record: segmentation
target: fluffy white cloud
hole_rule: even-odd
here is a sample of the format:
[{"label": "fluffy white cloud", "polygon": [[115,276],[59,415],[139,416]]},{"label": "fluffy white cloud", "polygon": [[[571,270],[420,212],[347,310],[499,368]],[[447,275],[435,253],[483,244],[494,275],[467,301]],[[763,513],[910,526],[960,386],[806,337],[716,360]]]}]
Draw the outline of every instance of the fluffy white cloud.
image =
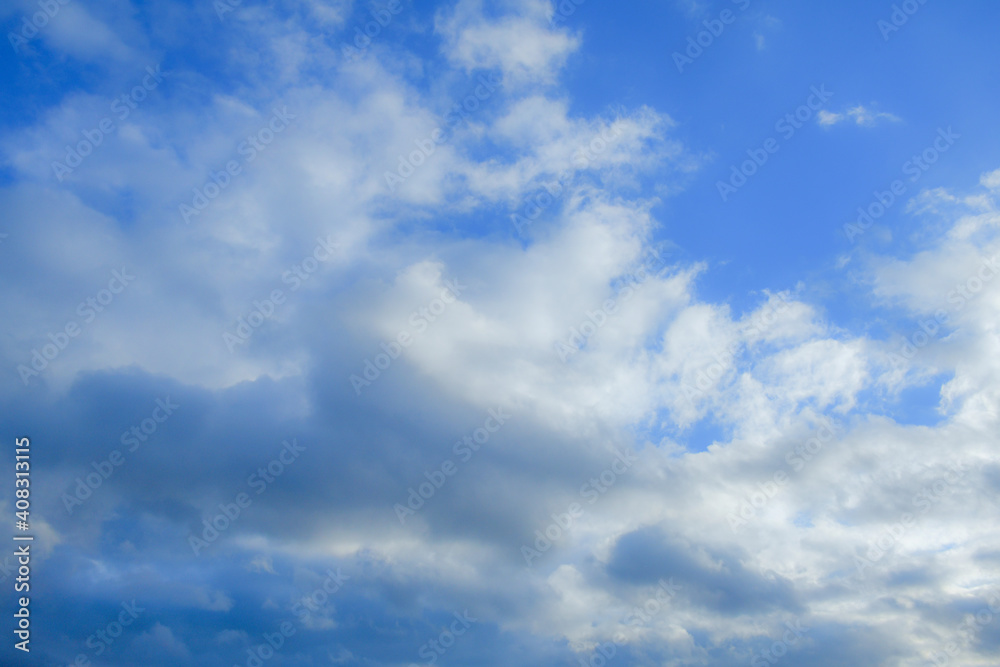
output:
[{"label": "fluffy white cloud", "polygon": [[508,85],[521,85],[527,83],[553,83],[557,74],[569,55],[577,49],[580,40],[565,30],[553,29],[548,25],[554,11],[551,3],[544,0],[520,0],[504,3],[506,12],[498,17],[487,17],[482,0],[460,0],[453,9],[442,11],[437,20],[437,30],[444,38],[445,52],[450,61],[468,71],[479,68],[500,68]]},{"label": "fluffy white cloud", "polygon": [[[193,112],[166,101],[142,108],[59,187],[46,163],[109,105],[115,92],[72,95],[1,144],[20,180],[0,193],[17,253],[5,267],[2,293],[11,325],[1,347],[9,368],[25,362],[122,265],[135,268],[136,280],[30,386],[47,404],[33,413],[40,427],[52,420],[85,440],[52,465],[58,488],[41,507],[51,539],[85,550],[82,586],[143,587],[169,608],[228,614],[251,588],[260,609],[280,608],[282,594],[317,588],[316,563],[350,562],[357,592],[346,615],[334,604],[316,609],[303,626],[331,633],[367,616],[382,630],[435,611],[467,608],[553,665],[565,644],[581,657],[628,630],[618,649],[642,664],[749,662],[753,651],[797,621],[810,628],[794,648],[802,664],[917,663],[945,645],[961,617],[994,586],[998,421],[1000,415],[1000,281],[996,271],[999,171],[982,175],[983,192],[924,192],[910,210],[927,216],[927,246],[899,257],[857,255],[856,286],[872,313],[904,313],[885,320],[885,335],[837,327],[805,284],[753,295],[745,313],[698,290],[710,266],[673,255],[655,206],[637,185],[644,176],[695,169],[697,159],[673,137],[675,122],[653,108],[619,109],[609,116],[573,114],[571,101],[549,89],[580,38],[549,24],[551,4],[526,0],[495,7],[464,0],[435,18],[450,72],[441,86],[422,91],[388,47],[328,73],[322,68],[339,54],[292,18],[271,30],[270,73],[247,78],[245,93],[206,92]],[[154,389],[175,392],[187,412],[70,520],[58,494],[150,407],[129,402]],[[185,539],[246,485],[244,472],[267,464],[289,433],[298,433],[312,463],[292,465],[193,568]],[[514,416],[404,525],[393,511],[500,405]],[[938,422],[915,426],[886,416],[885,404],[932,382],[940,397]],[[190,657],[195,629],[157,621],[135,639],[136,651]],[[503,83],[440,142],[432,138],[456,103],[479,84],[479,70],[500,71]],[[520,552],[574,503],[584,510],[529,567]],[[665,609],[632,626],[624,620],[670,577],[681,587]],[[187,224],[180,213],[232,161],[242,168]],[[359,392],[351,382],[403,332],[411,342]],[[268,127],[276,106],[296,117],[249,160],[239,146]],[[860,107],[818,116],[823,125],[898,119]],[[262,307],[268,316],[231,352],[222,336]],[[295,5],[333,25],[352,20],[342,6]],[[243,640],[227,617],[210,628],[214,646]],[[103,400],[129,403],[127,424],[108,426]],[[226,16],[235,25],[268,23],[266,6]],[[719,428],[708,448],[690,447],[694,430],[707,423]],[[335,239],[337,253],[308,267],[319,239]],[[403,161],[417,162],[394,191],[385,179]],[[197,76],[178,72],[164,87],[198,86]],[[636,462],[616,472],[615,456],[635,447]],[[199,576],[186,586],[168,584],[185,567]],[[22,395],[15,376],[2,386],[5,398]],[[358,652],[325,645],[335,663]],[[430,137],[435,150],[410,161]],[[51,558],[77,565],[65,548]],[[262,306],[280,288],[284,301]],[[512,226],[511,211],[531,221]]]}]

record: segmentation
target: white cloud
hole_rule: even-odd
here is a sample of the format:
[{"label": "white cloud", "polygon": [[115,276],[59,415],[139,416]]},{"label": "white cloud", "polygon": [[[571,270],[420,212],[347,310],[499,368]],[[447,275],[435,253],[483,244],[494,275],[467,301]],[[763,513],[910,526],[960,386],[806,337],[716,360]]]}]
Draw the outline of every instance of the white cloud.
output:
[{"label": "white cloud", "polygon": [[1000,169],[983,174],[980,181],[983,186],[991,190],[996,190],[1000,189]]},{"label": "white cloud", "polygon": [[824,126],[831,126],[843,120],[844,116],[841,114],[824,110],[820,110],[817,114],[817,119],[820,124]]},{"label": "white cloud", "polygon": [[513,10],[496,19],[486,19],[482,0],[460,0],[452,11],[443,10],[438,16],[436,29],[445,40],[445,53],[452,62],[468,71],[479,68],[499,68],[503,73],[506,85],[537,82],[552,83],[566,59],[579,45],[579,40],[564,29],[551,30],[548,23],[553,11],[551,3],[544,0],[523,0],[507,3],[507,9]]},{"label": "white cloud", "polygon": [[858,105],[839,113],[822,110],[817,114],[817,120],[820,125],[826,127],[832,126],[844,121],[853,120],[857,126],[874,127],[883,121],[890,122],[902,122],[899,117],[890,113],[871,110],[862,105]]},{"label": "white cloud", "polygon": [[[183,449],[200,422],[212,425],[197,469],[216,473],[244,465],[243,433],[218,415],[241,396],[262,392],[261,408],[239,415],[242,430],[299,427],[315,435],[317,463],[295,470],[298,495],[276,490],[228,534],[233,549],[253,548],[238,576],[276,579],[303,560],[376,556],[388,562],[397,607],[483,601],[483,619],[586,652],[621,629],[621,613],[647,601],[646,578],[675,576],[684,588],[669,610],[644,626],[635,640],[675,661],[712,664],[708,641],[747,663],[746,639],[764,638],[794,614],[817,626],[816,647],[840,626],[873,628],[873,649],[915,660],[949,630],[947,620],[921,611],[967,601],[996,578],[979,554],[999,551],[993,494],[973,492],[995,483],[1000,393],[1000,276],[957,305],[950,292],[980,274],[982,258],[997,255],[999,171],[984,174],[974,199],[942,191],[921,195],[922,214],[946,216],[933,246],[903,257],[858,257],[868,301],[905,310],[907,322],[885,321],[886,335],[837,328],[804,285],[759,294],[746,314],[699,294],[698,282],[711,268],[673,257],[624,296],[626,284],[663,230],[656,203],[629,187],[650,169],[688,160],[665,114],[645,107],[608,116],[573,114],[571,101],[528,85],[553,83],[578,38],[546,27],[551,5],[525,1],[494,19],[473,1],[437,16],[446,56],[458,69],[499,68],[507,79],[502,92],[416,171],[392,200],[383,175],[438,125],[454,94],[451,88],[420,93],[377,53],[319,81],[298,78],[331,55],[287,25],[277,95],[254,89],[250,103],[215,94],[196,111],[150,106],[121,138],[109,139],[62,191],[48,184],[47,161],[106,99],[78,95],[43,117],[22,136],[2,141],[23,181],[1,194],[18,249],[2,287],[8,321],[19,323],[2,348],[10,368],[65,320],[104,276],[93,268],[136,262],[141,280],[49,369],[56,391],[91,372],[127,367],[177,383],[205,402],[174,445]],[[439,502],[401,529],[389,506],[452,441],[423,442],[500,403],[520,408],[504,439],[453,480],[458,503]],[[636,440],[640,460],[530,572],[518,560],[518,546],[610,461],[612,449]],[[235,155],[236,145],[265,122],[273,103],[286,104],[298,119],[188,226],[176,207]],[[437,298],[449,278],[468,285],[363,399],[353,395],[347,377],[410,324],[412,313]],[[968,483],[950,488],[859,582],[850,578],[856,562],[955,458],[968,463]],[[940,425],[913,426],[885,417],[879,403],[932,377],[942,376]],[[290,299],[235,355],[224,349],[221,333],[278,286]],[[522,238],[512,236],[508,211],[567,168],[577,175]],[[158,576],[159,597],[189,608],[226,613],[240,595],[208,585],[177,586]],[[303,288],[292,294],[281,273],[307,255],[320,233],[344,241],[345,255],[323,265]],[[951,308],[948,326],[898,373],[888,358],[938,308]],[[208,489],[174,488],[168,525],[197,524],[195,502],[218,491],[220,476]],[[777,470],[789,479],[753,513],[751,529],[734,533],[728,518],[772,481]],[[176,632],[158,623],[135,639],[141,649],[190,656]],[[858,106],[840,113],[819,112],[821,125],[899,120]],[[724,431],[706,452],[688,451],[689,428],[704,418]],[[107,194],[122,188],[140,203],[130,224],[121,224]],[[378,495],[344,498],[332,477],[345,469]],[[189,459],[164,446],[149,486]],[[594,330],[565,362],[556,351],[589,321]],[[815,452],[804,449],[829,415],[836,434]],[[476,236],[455,231],[457,213],[485,219]],[[298,519],[318,522],[300,531],[280,509],[290,497]],[[124,482],[94,504],[131,500]],[[213,636],[224,643],[243,637],[231,630]],[[317,615],[314,627],[333,627],[334,619]],[[877,481],[859,483],[859,469]]]}]

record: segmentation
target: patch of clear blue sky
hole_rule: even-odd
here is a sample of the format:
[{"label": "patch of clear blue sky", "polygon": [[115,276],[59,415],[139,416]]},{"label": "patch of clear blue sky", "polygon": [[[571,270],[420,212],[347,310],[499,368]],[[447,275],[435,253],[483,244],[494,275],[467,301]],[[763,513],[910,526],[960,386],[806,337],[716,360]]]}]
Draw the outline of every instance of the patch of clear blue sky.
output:
[{"label": "patch of clear blue sky", "polygon": [[732,431],[718,422],[710,415],[703,418],[694,424],[687,430],[677,435],[678,440],[686,446],[689,452],[697,452],[706,451],[711,444],[718,443],[725,443],[732,439]]},{"label": "patch of clear blue sky", "polygon": [[890,418],[898,424],[907,425],[934,427],[947,420],[948,414],[938,410],[941,403],[941,388],[954,377],[952,373],[944,373],[929,378],[922,384],[908,387],[896,395],[888,396],[877,390],[866,389],[858,393],[858,407],[853,412],[859,415],[880,415]]},{"label": "patch of clear blue sky", "polygon": [[[884,41],[876,22],[890,17],[893,3],[856,0],[838,3],[754,2],[742,13],[735,2],[699,2],[703,10],[689,13],[684,2],[618,4],[613,9],[588,1],[565,23],[582,31],[585,47],[571,61],[566,77],[575,113],[593,114],[618,101],[630,109],[645,104],[670,115],[678,124],[673,133],[689,150],[712,156],[679,194],[665,198],[655,212],[664,225],[660,233],[711,265],[698,284],[703,298],[730,302],[739,311],[753,304],[752,290],[792,288],[798,280],[821,286],[832,314],[853,309],[840,303],[827,283],[840,281],[833,267],[837,257],[852,249],[841,228],[857,211],[901,174],[902,163],[931,144],[939,127],[952,126],[962,139],[914,184],[907,181],[909,195],[931,187],[967,188],[981,173],[1000,167],[1000,133],[995,131],[1000,91],[996,86],[1000,49],[996,37],[1000,4],[982,1],[956,5],[930,0],[898,31]],[[838,112],[858,104],[901,118],[869,128],[845,122],[825,130],[812,121],[787,139],[775,130],[775,122],[807,100],[811,86],[825,84],[834,94],[825,107]],[[776,137],[781,149],[724,204],[715,185],[769,137]],[[726,8],[739,17],[681,74],[670,55]],[[915,223],[898,201],[882,219],[897,239]],[[757,34],[764,38],[764,49],[757,49]],[[893,253],[892,243],[880,250]]]},{"label": "patch of clear blue sky", "polygon": [[718,442],[723,443],[728,442],[732,437],[732,430],[730,426],[719,422],[711,412],[684,428],[678,428],[668,409],[657,410],[649,423],[634,425],[631,429],[637,442],[661,443],[665,440],[672,440],[691,453],[706,451],[710,445]]}]

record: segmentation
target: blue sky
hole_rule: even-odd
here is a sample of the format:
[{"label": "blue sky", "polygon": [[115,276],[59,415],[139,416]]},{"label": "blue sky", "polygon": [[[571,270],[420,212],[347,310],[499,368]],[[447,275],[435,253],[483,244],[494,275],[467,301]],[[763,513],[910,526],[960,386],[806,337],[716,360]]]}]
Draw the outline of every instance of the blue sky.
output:
[{"label": "blue sky", "polygon": [[[673,665],[991,665],[1000,651],[997,427],[1000,420],[1000,134],[996,133],[999,7],[993,3],[676,0],[611,5],[593,0],[411,3],[304,0],[139,3],[17,0],[0,9],[7,44],[0,51],[0,253],[2,434],[32,439],[32,652],[15,650],[10,615],[3,663],[36,665]],[[14,514],[14,474],[1,475],[0,507]],[[13,559],[0,556],[0,578],[13,611]]]}]

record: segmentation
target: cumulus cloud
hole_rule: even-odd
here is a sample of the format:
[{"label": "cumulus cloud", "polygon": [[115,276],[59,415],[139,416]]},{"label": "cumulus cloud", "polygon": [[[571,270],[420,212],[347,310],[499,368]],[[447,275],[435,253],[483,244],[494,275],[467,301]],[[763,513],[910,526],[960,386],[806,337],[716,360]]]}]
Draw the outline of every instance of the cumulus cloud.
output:
[{"label": "cumulus cloud", "polygon": [[513,85],[525,83],[552,83],[567,57],[577,49],[580,40],[566,30],[552,29],[549,24],[554,12],[552,5],[544,0],[521,0],[507,4],[512,11],[498,18],[487,18],[482,0],[462,0],[452,9],[441,11],[435,26],[445,42],[445,53],[452,63],[467,70],[482,68],[499,68],[506,79]]},{"label": "cumulus cloud", "polygon": [[[230,664],[290,623],[284,659],[341,664],[408,665],[463,614],[477,618],[446,656],[456,664],[571,664],[613,641],[623,664],[745,664],[797,627],[784,665],[917,664],[952,641],[964,616],[991,602],[995,589],[1000,362],[997,170],[966,191],[926,191],[917,212],[929,242],[900,255],[859,254],[841,277],[885,326],[877,330],[837,324],[819,292],[797,283],[727,301],[702,288],[718,266],[683,254],[669,239],[673,220],[646,186],[696,170],[700,160],[669,115],[648,105],[583,112],[555,83],[583,37],[549,24],[553,6],[534,0],[493,5],[463,0],[438,11],[425,37],[444,56],[438,84],[423,87],[417,57],[387,46],[346,64],[321,32],[360,19],[343,6],[300,2],[292,12],[241,5],[206,46],[228,74],[250,56],[233,41],[270,24],[264,67],[228,90],[179,62],[155,96],[60,185],[45,164],[103,114],[121,83],[70,95],[0,140],[14,179],[0,190],[8,221],[0,270],[6,315],[0,353],[9,370],[25,365],[72,321],[82,329],[25,382],[15,369],[0,384],[6,428],[40,443],[33,510],[49,548],[36,563],[47,585],[31,613],[61,631],[39,653],[66,665],[134,597],[146,610],[112,651],[119,664]],[[939,420],[911,424],[884,409],[900,394],[930,386]],[[897,117],[859,107],[818,116],[820,124],[897,122]],[[491,73],[503,82],[462,117],[449,115]],[[121,267],[134,272],[135,282],[87,315]],[[988,625],[964,651],[986,661],[1000,630]],[[295,116],[284,131],[264,134],[277,107]],[[708,425],[717,431],[708,446],[694,446],[694,432]],[[144,62],[156,53],[117,27]],[[679,587],[653,612],[662,579]],[[162,422],[154,410],[165,397],[179,406]],[[125,460],[101,475],[114,450]],[[186,225],[179,205],[199,207]],[[525,564],[525,544],[541,555]],[[404,180],[390,190],[386,172]]]}]

